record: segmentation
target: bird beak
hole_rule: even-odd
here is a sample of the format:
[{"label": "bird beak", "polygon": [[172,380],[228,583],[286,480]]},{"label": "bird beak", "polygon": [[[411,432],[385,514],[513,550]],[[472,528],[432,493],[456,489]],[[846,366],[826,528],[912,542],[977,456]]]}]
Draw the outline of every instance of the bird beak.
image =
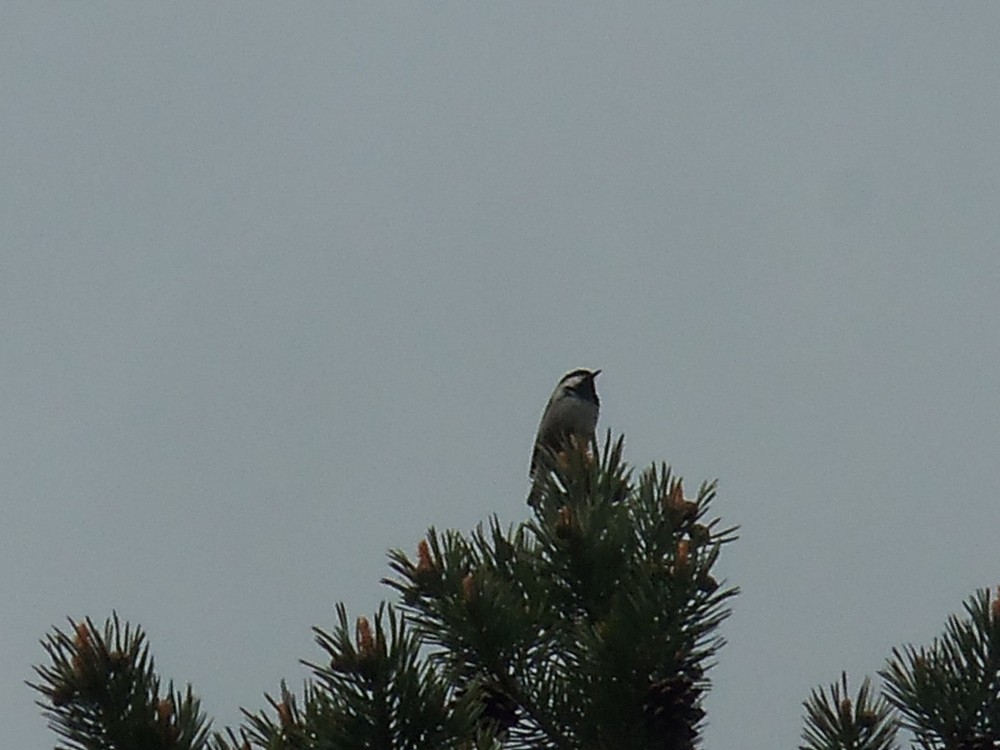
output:
[{"label": "bird beak", "polygon": [[591,373],[591,377],[592,379],[597,377],[597,376],[603,371],[599,369],[597,370],[596,370]]}]

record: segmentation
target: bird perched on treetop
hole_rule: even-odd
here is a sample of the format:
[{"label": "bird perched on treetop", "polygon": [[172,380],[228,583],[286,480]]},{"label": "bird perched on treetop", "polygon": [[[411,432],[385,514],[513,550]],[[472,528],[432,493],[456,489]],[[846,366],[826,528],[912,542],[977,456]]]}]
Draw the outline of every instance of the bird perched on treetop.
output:
[{"label": "bird perched on treetop", "polygon": [[543,461],[544,451],[558,451],[566,448],[572,439],[588,444],[594,440],[600,402],[595,389],[595,379],[602,370],[575,369],[561,378],[550,398],[542,415],[535,441],[529,474],[532,479]]}]

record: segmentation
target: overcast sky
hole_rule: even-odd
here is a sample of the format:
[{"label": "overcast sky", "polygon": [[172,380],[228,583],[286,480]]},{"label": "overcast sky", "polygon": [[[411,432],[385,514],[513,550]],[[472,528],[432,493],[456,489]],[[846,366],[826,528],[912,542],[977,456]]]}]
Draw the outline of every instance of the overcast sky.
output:
[{"label": "overcast sky", "polygon": [[601,367],[602,427],[625,433],[630,462],[667,461],[692,484],[719,477],[718,514],[744,531],[718,565],[741,588],[708,702],[707,749],[796,747],[803,701],[813,686],[877,671],[894,644],[928,642],[975,588],[1000,583],[998,425],[1000,254],[1000,4],[813,3],[740,3],[183,3],[7,2],[0,11],[0,488],[0,729],[7,747],[42,748],[56,743],[23,683],[45,656],[37,641],[67,617],[119,615],[146,628],[163,677],[192,684],[219,728],[238,722],[240,705],[257,710],[283,677],[297,688],[305,674],[297,659],[316,657],[310,626],[332,626],[338,600],[356,617],[392,595],[380,583],[391,546],[412,551],[429,525],[467,530],[494,512],[506,523],[525,519],[526,469],[538,416],[557,378],[575,366]]}]

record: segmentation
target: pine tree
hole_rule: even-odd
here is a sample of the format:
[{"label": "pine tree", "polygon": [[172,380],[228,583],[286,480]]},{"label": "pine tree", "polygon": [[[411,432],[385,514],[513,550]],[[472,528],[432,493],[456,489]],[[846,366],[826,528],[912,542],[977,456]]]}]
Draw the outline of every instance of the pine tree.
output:
[{"label": "pine tree", "polygon": [[896,648],[879,674],[883,681],[882,696],[875,697],[867,677],[853,702],[848,696],[846,675],[828,690],[816,690],[805,703],[806,723],[801,750],[894,750],[899,747],[896,730],[903,728],[911,734],[914,747],[924,750],[995,750],[1000,747],[1000,589],[994,599],[988,590],[980,590],[965,603],[965,617],[954,615],[948,619],[944,633],[928,647],[905,646]]},{"label": "pine tree", "polygon": [[[161,685],[143,632],[112,615],[100,629],[89,618],[55,630],[41,642],[50,662],[37,668],[39,704],[66,747],[75,750],[343,750],[498,750],[502,748],[689,750],[699,744],[708,671],[723,643],[717,631],[737,590],[720,584],[711,573],[723,547],[735,538],[735,531],[708,517],[716,486],[704,483],[693,500],[685,498],[681,481],[664,465],[650,467],[635,479],[609,435],[597,459],[578,449],[551,455],[530,493],[532,518],[505,530],[495,517],[469,535],[429,530],[412,559],[399,550],[389,553],[392,576],[384,580],[399,599],[352,623],[341,604],[332,630],[314,629],[322,658],[306,664],[313,674],[298,697],[282,683],[268,710],[246,713],[242,727],[214,734],[190,686],[183,690]],[[920,750],[997,750],[1000,746],[1000,597],[982,589],[966,602],[964,616],[949,617],[944,633],[927,647],[897,647],[880,673],[880,692],[867,677],[852,698],[846,675],[806,700],[802,750],[900,750],[900,728]]]},{"label": "pine tree", "polygon": [[192,691],[162,690],[143,633],[113,616],[101,630],[88,619],[52,633],[42,642],[52,663],[37,668],[40,705],[68,749],[93,750],[304,748],[395,750],[517,748],[573,750],[690,750],[699,744],[710,667],[723,643],[717,629],[729,614],[728,601],[738,592],[712,576],[721,549],[735,538],[735,531],[708,517],[716,486],[705,482],[692,500],[685,498],[681,481],[666,465],[652,466],[635,478],[622,459],[622,438],[613,443],[609,433],[601,452],[573,448],[552,456],[532,487],[531,519],[505,529],[495,517],[469,534],[428,530],[413,559],[401,551],[390,552],[391,577],[385,580],[399,600],[351,623],[342,605],[332,630],[314,629],[322,657],[307,664],[312,674],[299,697],[282,685],[266,711],[246,712],[243,726],[213,735]]}]

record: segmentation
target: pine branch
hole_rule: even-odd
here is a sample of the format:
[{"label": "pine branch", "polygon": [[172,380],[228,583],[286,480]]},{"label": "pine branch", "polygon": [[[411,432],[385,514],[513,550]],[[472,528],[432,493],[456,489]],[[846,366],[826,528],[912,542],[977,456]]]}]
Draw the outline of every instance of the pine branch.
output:
[{"label": "pine branch", "polygon": [[710,574],[723,544],[735,539],[735,528],[719,529],[719,520],[705,521],[715,491],[713,484],[704,484],[695,500],[685,500],[681,482],[665,467],[652,467],[633,485],[630,470],[621,459],[622,439],[612,444],[610,432],[597,459],[584,450],[562,452],[536,477],[532,492],[533,519],[504,533],[494,518],[487,533],[481,527],[469,538],[455,532],[439,534],[431,528],[414,561],[398,550],[390,554],[391,566],[399,578],[384,581],[398,591],[418,633],[448,676],[461,683],[485,685],[506,701],[505,748],[693,748],[697,742],[703,717],[701,699],[708,686],[705,674],[722,643],[716,630],[729,613],[726,603],[738,591],[724,588]]},{"label": "pine branch", "polygon": [[[490,747],[489,737],[477,736],[478,704],[474,695],[458,696],[426,660],[419,659],[419,642],[406,626],[405,618],[389,607],[381,607],[371,622],[365,617],[357,618],[353,638],[344,606],[337,605],[338,623],[330,632],[315,627],[316,641],[329,659],[323,664],[304,662],[313,672],[314,680],[306,684],[302,709],[283,683],[279,698],[268,697],[274,713],[246,714],[248,725],[240,736],[244,742],[270,750],[291,750],[334,747],[340,750],[411,750]],[[235,746],[235,734],[229,738]]]},{"label": "pine branch", "polygon": [[805,750],[886,750],[896,747],[894,737],[897,725],[908,729],[921,750],[995,750],[1000,747],[1000,591],[994,599],[988,590],[980,590],[964,604],[966,617],[950,616],[943,634],[928,647],[905,646],[894,649],[886,667],[879,673],[884,682],[883,698],[872,699],[867,678],[859,692],[853,712],[847,694],[846,676],[842,676],[842,688],[835,683],[828,692],[815,690],[806,704]]},{"label": "pine branch", "polygon": [[806,726],[803,734],[804,743],[799,750],[895,750],[898,746],[895,741],[897,723],[890,706],[883,698],[873,696],[870,680],[866,677],[854,700],[849,697],[846,673],[842,673],[841,682],[831,684],[829,691],[822,689],[814,690],[809,699],[803,704],[806,710]]},{"label": "pine branch", "polygon": [[915,648],[911,646],[895,649],[887,667],[879,673],[885,681],[887,699],[902,713],[904,726],[913,732],[921,747],[929,749],[972,750],[1000,747],[1000,598],[991,598],[989,590],[980,590],[964,604],[967,617],[950,616],[944,634],[928,647]]},{"label": "pine branch", "polygon": [[121,623],[115,613],[100,631],[89,618],[81,622],[70,621],[70,631],[56,629],[41,642],[51,661],[51,665],[34,667],[42,681],[28,684],[46,698],[38,703],[53,729],[69,743],[66,747],[76,750],[120,750],[124,748],[142,748],[146,750],[195,750],[208,747],[209,726],[189,685],[184,692],[174,691],[172,683],[161,696],[160,682],[142,630]]},{"label": "pine branch", "polygon": [[[723,642],[717,630],[729,614],[728,602],[738,591],[717,581],[712,572],[723,546],[737,537],[709,515],[715,484],[703,484],[694,500],[685,498],[682,483],[665,465],[644,471],[636,480],[622,458],[623,441],[608,434],[602,450],[578,445],[554,454],[534,479],[530,520],[503,530],[495,517],[469,535],[429,530],[413,561],[397,550],[389,555],[396,578],[385,581],[402,596],[400,609],[382,606],[371,620],[361,616],[352,627],[341,604],[334,628],[314,631],[325,658],[307,665],[313,672],[299,698],[283,684],[266,711],[245,714],[243,726],[211,737],[213,750],[352,750],[422,750],[427,747],[460,750],[692,750],[699,744],[708,671]],[[190,690],[163,698],[142,633],[115,619],[100,634],[88,620],[67,634],[57,631],[44,645],[54,664],[38,668],[46,713],[73,750],[150,750],[209,747],[208,727]]]},{"label": "pine branch", "polygon": [[[504,534],[494,517],[488,535],[480,526],[469,540],[454,531],[439,535],[433,528],[419,545],[416,563],[400,551],[390,552],[391,566],[404,579],[384,581],[401,592],[405,608],[421,640],[431,648],[431,658],[462,691],[481,693],[484,697],[482,713],[498,732],[514,731],[514,746],[524,742],[533,747],[570,747],[568,740],[560,739],[562,728],[534,703],[513,665],[524,665],[524,672],[535,672],[546,651],[544,634],[553,632],[554,617],[544,594],[544,584],[530,564],[533,545],[523,530]],[[528,719],[528,726],[521,726],[521,719]]]}]

